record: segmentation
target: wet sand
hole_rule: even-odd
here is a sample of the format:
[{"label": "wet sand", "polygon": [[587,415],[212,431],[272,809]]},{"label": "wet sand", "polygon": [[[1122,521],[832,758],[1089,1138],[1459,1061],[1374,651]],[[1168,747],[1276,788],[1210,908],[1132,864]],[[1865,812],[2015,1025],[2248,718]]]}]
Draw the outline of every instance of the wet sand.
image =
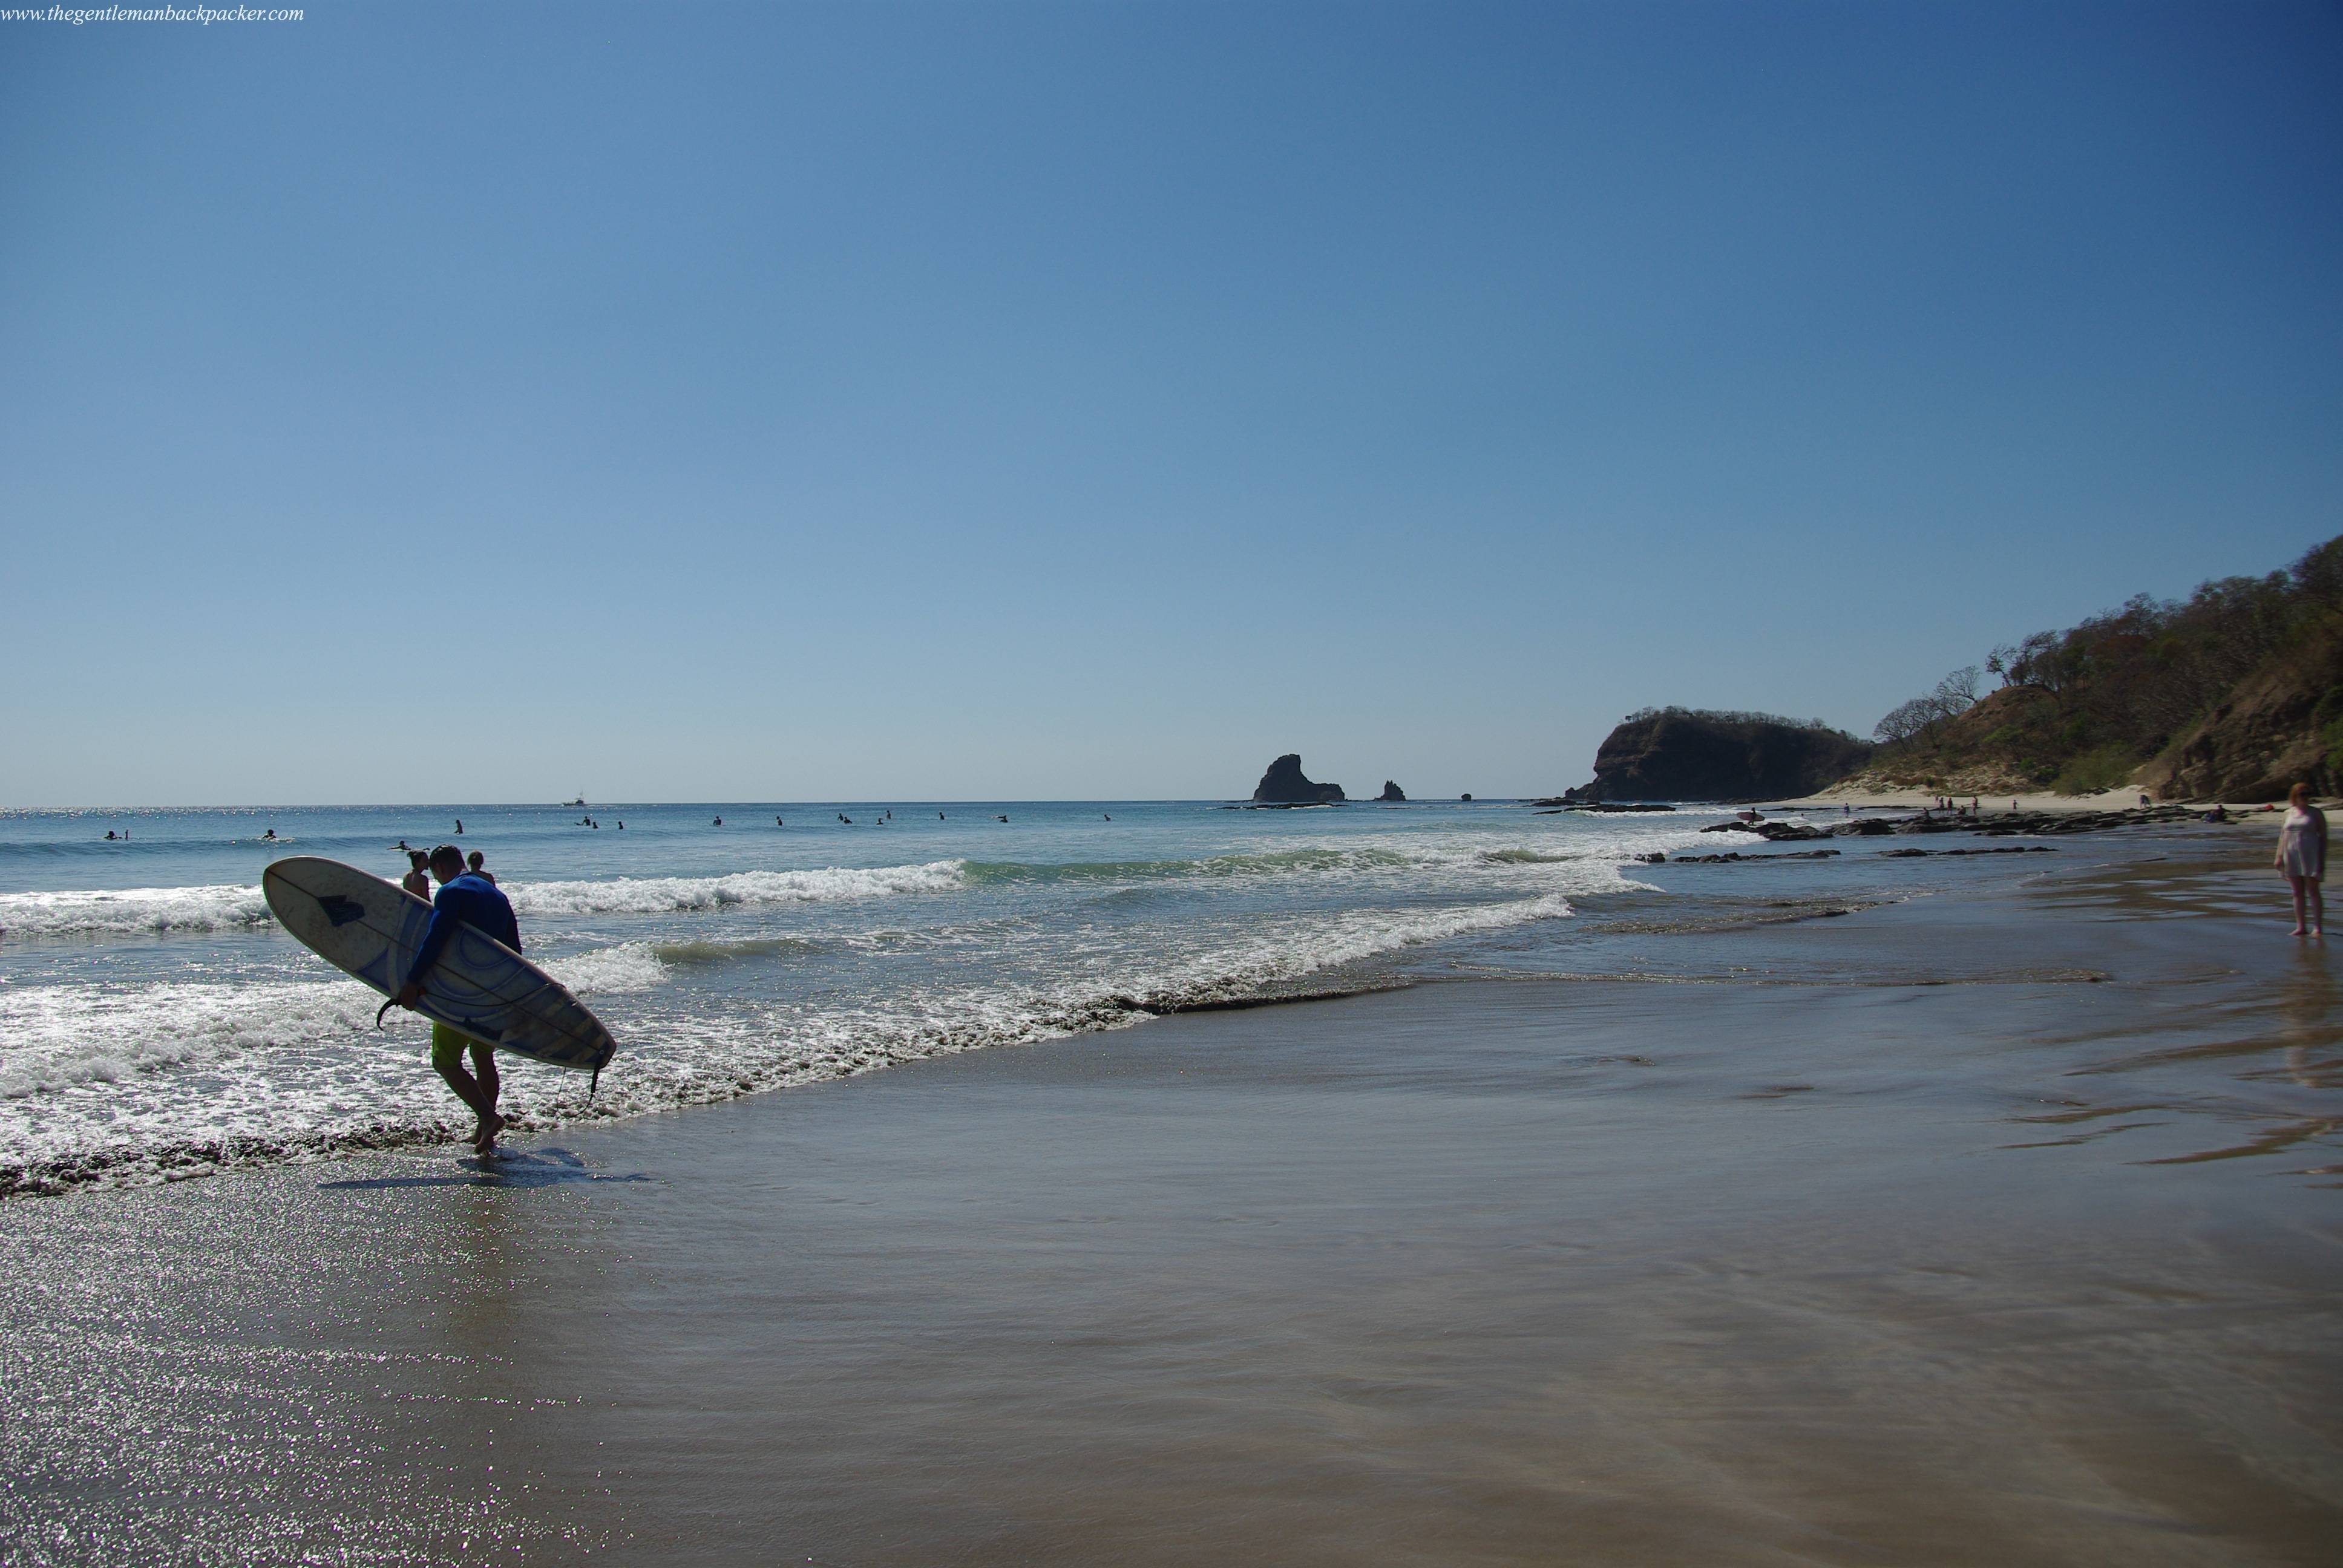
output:
[{"label": "wet sand", "polygon": [[2343,1034],[2328,955],[2287,939],[2280,889],[2236,848],[2140,850],[2124,866],[1789,925],[1653,937],[1632,978],[1450,982],[1338,1001],[1168,1019],[1110,1035],[957,1057],[687,1113],[565,1133],[486,1174],[441,1151],[0,1205],[0,1536],[9,1563],[2326,1563],[2343,1537]]}]

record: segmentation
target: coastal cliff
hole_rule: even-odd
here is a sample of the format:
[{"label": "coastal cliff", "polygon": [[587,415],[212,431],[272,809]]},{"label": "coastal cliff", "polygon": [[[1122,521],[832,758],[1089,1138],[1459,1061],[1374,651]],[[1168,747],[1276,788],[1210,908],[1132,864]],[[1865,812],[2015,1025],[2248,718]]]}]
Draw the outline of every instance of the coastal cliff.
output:
[{"label": "coastal cliff", "polygon": [[2331,796],[2343,789],[2343,616],[2337,616],[2311,632],[2286,657],[2269,661],[2243,682],[2139,774],[2141,786],[2160,799],[2280,801],[2295,781],[2307,781],[2318,795]]},{"label": "coastal cliff", "polygon": [[1978,667],[1958,669],[1880,721],[1880,750],[1853,786],[1862,790],[1919,787],[1954,794],[1992,795],[2045,787],[2077,795],[2132,785],[2161,799],[2279,799],[2296,781],[2326,795],[2343,788],[2343,537],[2313,548],[2285,571],[2205,582],[2187,599],[2158,600],[2144,595],[2065,630],[2037,633],[1994,651],[1983,668],[2002,679],[2001,689],[1978,697]]},{"label": "coastal cliff", "polygon": [[1255,804],[1329,804],[1346,800],[1346,794],[1339,784],[1312,782],[1303,773],[1299,754],[1286,754],[1276,759],[1264,773],[1251,798]]},{"label": "coastal cliff", "polygon": [[1616,727],[1597,749],[1594,780],[1565,797],[1574,802],[1673,800],[1743,800],[1807,795],[1851,773],[1869,757],[1872,748],[1853,737],[1814,721],[1797,721],[1770,715],[1668,708],[1639,711]]}]

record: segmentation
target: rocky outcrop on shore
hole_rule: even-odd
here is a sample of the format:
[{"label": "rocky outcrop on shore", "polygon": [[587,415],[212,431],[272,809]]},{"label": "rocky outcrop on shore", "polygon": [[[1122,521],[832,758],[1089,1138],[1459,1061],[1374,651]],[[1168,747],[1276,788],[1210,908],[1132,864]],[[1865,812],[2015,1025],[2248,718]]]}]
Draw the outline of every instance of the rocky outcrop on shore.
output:
[{"label": "rocky outcrop on shore", "polygon": [[2198,809],[2173,804],[2106,811],[1981,813],[1972,816],[1941,812],[1921,813],[1901,818],[1869,817],[1835,822],[1826,827],[1777,819],[1732,820],[1705,827],[1702,832],[1747,832],[1772,841],[1816,839],[1833,837],[1926,834],[1964,832],[1993,837],[2063,835],[2129,826],[2201,820],[2207,814]]},{"label": "rocky outcrop on shore", "polygon": [[1738,801],[1809,795],[1855,771],[1871,754],[1870,745],[1822,725],[1760,715],[1672,709],[1639,712],[1615,728],[1598,749],[1592,782],[1565,794],[1567,804],[1678,800]]},{"label": "rocky outcrop on shore", "polygon": [[1344,801],[1347,798],[1340,784],[1313,782],[1303,774],[1300,754],[1286,754],[1276,759],[1269,767],[1251,797],[1253,803],[1270,805],[1327,804]]},{"label": "rocky outcrop on shore", "polygon": [[1381,793],[1376,799],[1380,802],[1404,803],[1408,798],[1396,782],[1387,779]]}]

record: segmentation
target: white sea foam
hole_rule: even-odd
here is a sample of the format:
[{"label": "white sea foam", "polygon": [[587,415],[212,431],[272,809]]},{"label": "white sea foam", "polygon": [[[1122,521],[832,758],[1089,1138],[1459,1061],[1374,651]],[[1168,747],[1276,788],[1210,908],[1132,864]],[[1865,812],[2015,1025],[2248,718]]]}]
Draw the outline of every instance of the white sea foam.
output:
[{"label": "white sea foam", "polygon": [[117,1084],[166,1069],[214,1065],[254,1050],[313,1046],[327,1039],[353,1037],[369,1028],[379,999],[358,983],[164,983],[109,990],[80,986],[25,986],[0,991],[0,1099],[22,1099],[96,1083]]},{"label": "white sea foam", "polygon": [[540,967],[580,997],[609,995],[648,990],[666,982],[670,972],[649,943],[638,941],[544,960]]},{"label": "white sea foam", "polygon": [[211,932],[255,928],[272,922],[259,887],[230,885],[96,890],[35,891],[0,894],[0,932],[9,939]]},{"label": "white sea foam", "polygon": [[833,868],[785,871],[748,871],[716,877],[618,879],[515,884],[505,888],[518,915],[547,917],[614,913],[652,915],[747,906],[837,901],[955,890],[963,885],[963,861],[949,859],[926,864],[863,869]]}]

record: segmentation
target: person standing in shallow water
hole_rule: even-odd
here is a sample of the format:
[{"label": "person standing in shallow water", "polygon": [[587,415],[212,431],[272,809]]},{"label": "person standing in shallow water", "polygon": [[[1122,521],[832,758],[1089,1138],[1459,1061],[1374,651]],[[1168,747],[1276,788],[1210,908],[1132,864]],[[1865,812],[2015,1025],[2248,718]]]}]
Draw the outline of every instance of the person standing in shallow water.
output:
[{"label": "person standing in shallow water", "polygon": [[2294,898],[2295,925],[2291,934],[2323,936],[2323,897],[2321,890],[2328,844],[2328,827],[2324,814],[2310,803],[2309,785],[2298,782],[2289,792],[2288,809],[2281,826],[2274,864],[2287,878]]},{"label": "person standing in shallow water", "polygon": [[[468,869],[461,850],[445,843],[430,852],[429,869],[441,884],[434,901],[434,910],[414,963],[394,1001],[412,1010],[422,995],[424,980],[460,924],[469,925],[518,952],[521,945],[510,903],[495,886]],[[432,1066],[479,1120],[473,1144],[483,1156],[494,1152],[496,1136],[506,1121],[496,1111],[501,1082],[493,1060],[494,1047],[435,1020],[432,1029]],[[467,1073],[461,1060],[468,1047],[475,1070]]]},{"label": "person standing in shallow water", "polygon": [[410,870],[402,879],[401,885],[407,891],[428,900],[432,895],[427,869],[429,858],[427,852],[421,850],[409,850]]}]

